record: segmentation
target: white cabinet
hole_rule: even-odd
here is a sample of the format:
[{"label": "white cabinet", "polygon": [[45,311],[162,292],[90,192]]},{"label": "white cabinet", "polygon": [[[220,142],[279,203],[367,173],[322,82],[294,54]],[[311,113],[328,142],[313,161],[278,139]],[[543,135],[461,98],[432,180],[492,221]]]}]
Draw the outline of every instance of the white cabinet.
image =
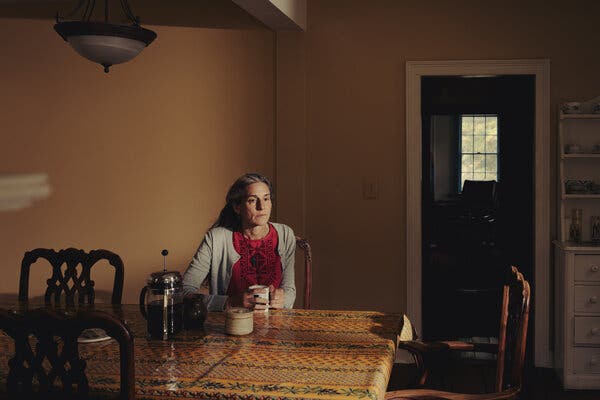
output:
[{"label": "white cabinet", "polygon": [[555,241],[556,277],[555,309],[556,317],[555,366],[565,388],[572,389],[600,389],[600,247],[579,245],[571,246],[567,242]]},{"label": "white cabinet", "polygon": [[[565,388],[570,389],[600,389],[600,242],[592,242],[592,216],[600,216],[600,114],[561,114],[559,122],[559,195],[558,200],[560,212],[559,219],[560,238],[554,242],[555,248],[555,324],[556,328],[555,343],[555,367]],[[571,218],[573,209],[582,209],[580,241],[573,241],[570,234]]]}]

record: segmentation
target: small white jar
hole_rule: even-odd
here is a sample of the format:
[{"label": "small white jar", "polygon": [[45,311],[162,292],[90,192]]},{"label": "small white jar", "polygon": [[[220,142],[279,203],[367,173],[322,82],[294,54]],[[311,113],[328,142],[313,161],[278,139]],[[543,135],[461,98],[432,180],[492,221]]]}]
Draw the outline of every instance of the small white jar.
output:
[{"label": "small white jar", "polygon": [[226,309],[225,329],[226,333],[232,335],[245,335],[249,334],[253,332],[253,311],[246,308],[240,307],[234,307]]}]

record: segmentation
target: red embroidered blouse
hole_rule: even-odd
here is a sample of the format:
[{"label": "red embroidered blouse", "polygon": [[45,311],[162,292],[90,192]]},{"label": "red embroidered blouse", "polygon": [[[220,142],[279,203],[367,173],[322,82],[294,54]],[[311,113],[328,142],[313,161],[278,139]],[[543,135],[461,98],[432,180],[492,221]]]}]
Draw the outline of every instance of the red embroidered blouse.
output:
[{"label": "red embroidered blouse", "polygon": [[276,288],[280,287],[282,279],[282,270],[281,259],[277,252],[278,237],[277,232],[271,224],[269,224],[269,231],[264,238],[256,240],[251,240],[244,237],[242,233],[238,232],[233,232],[233,245],[240,258],[232,267],[232,272],[227,292],[228,295],[232,295],[242,293],[250,286],[258,284],[267,286],[272,285]]}]

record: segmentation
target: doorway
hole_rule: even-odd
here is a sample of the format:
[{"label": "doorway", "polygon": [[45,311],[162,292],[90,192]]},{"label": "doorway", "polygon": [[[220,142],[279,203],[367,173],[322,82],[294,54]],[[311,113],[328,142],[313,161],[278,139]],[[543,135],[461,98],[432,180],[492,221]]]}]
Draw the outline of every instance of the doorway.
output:
[{"label": "doorway", "polygon": [[528,279],[533,280],[534,245],[533,190],[534,160],[535,75],[505,75],[492,77],[422,76],[421,81],[422,144],[422,275],[423,337],[429,341],[455,337],[497,336],[499,316],[490,310],[499,310],[502,286],[507,268],[514,264]]},{"label": "doorway", "polygon": [[550,68],[548,60],[478,60],[456,61],[409,61],[406,65],[406,136],[406,155],[406,277],[407,282],[406,291],[406,310],[417,330],[422,329],[421,279],[422,275],[421,264],[422,247],[421,238],[421,183],[422,171],[421,76],[506,75],[535,75],[535,100],[534,189],[535,207],[534,211],[535,225],[534,277],[536,289],[533,299],[533,341],[535,365],[541,367],[553,367],[553,356],[550,344],[550,239],[550,187],[549,183],[550,167]]}]

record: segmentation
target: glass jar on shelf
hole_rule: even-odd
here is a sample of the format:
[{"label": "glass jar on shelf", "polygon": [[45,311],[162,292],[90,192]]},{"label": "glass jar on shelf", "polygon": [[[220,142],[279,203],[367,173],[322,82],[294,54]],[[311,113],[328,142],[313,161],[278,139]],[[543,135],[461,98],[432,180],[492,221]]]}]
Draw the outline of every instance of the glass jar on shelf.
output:
[{"label": "glass jar on shelf", "polygon": [[569,240],[573,242],[580,243],[582,240],[582,209],[578,208],[574,208],[572,211],[571,222],[569,230]]}]

